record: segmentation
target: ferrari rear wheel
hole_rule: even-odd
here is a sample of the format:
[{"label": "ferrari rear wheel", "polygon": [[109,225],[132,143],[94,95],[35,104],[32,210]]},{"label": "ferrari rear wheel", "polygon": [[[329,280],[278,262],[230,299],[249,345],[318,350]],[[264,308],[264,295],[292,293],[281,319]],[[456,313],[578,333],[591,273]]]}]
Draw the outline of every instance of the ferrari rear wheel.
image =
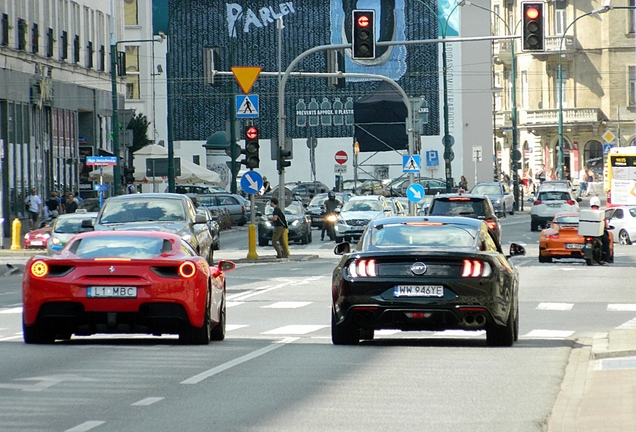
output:
[{"label": "ferrari rear wheel", "polygon": [[25,343],[30,344],[50,344],[54,343],[55,339],[55,330],[50,328],[44,328],[44,326],[36,324],[29,326],[25,325],[23,321],[23,338]]},{"label": "ferrari rear wheel", "polygon": [[545,257],[541,255],[539,255],[538,259],[540,263],[552,263],[553,260],[552,257],[548,256],[549,257]]},{"label": "ferrari rear wheel", "polygon": [[195,327],[186,322],[185,327],[179,335],[179,339],[180,343],[188,345],[207,345],[210,340],[210,322],[209,307],[206,306],[206,309],[202,327]]},{"label": "ferrari rear wheel", "polygon": [[335,345],[355,345],[359,343],[360,337],[360,331],[356,328],[347,323],[337,324],[336,323],[335,315],[332,311],[331,322],[331,329],[332,343]]},{"label": "ferrari rear wheel", "polygon": [[221,308],[219,322],[211,329],[210,334],[210,340],[215,341],[220,341],[224,340],[225,336],[226,328],[226,312],[225,297]]},{"label": "ferrari rear wheel", "polygon": [[507,320],[506,325],[502,326],[494,323],[489,327],[487,329],[487,346],[508,347],[513,345],[515,338],[515,321],[513,310],[511,309]]}]

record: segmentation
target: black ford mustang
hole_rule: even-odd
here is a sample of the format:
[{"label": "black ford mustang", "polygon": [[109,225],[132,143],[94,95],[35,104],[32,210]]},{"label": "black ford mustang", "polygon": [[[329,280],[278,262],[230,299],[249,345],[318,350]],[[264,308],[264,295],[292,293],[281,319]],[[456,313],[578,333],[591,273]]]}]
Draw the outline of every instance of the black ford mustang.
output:
[{"label": "black ford mustang", "polygon": [[373,339],[375,329],[423,330],[436,331],[452,329],[471,330],[486,330],[487,344],[491,346],[511,346],[518,337],[519,320],[518,311],[518,272],[510,260],[511,256],[526,255],[522,245],[511,243],[509,256],[505,256],[499,243],[485,221],[462,217],[415,216],[386,218],[371,221],[354,251],[347,242],[337,245],[334,252],[343,257],[332,274],[332,342],[337,345],[356,344],[362,339]]}]

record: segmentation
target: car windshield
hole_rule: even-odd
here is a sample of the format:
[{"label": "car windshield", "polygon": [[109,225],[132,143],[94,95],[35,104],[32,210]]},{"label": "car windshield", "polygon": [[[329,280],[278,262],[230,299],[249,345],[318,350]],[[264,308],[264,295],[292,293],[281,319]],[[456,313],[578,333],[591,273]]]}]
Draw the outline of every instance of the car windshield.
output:
[{"label": "car windshield", "polygon": [[348,211],[373,211],[377,212],[382,211],[382,207],[381,203],[377,200],[349,200],[344,205],[342,209],[343,212]]},{"label": "car windshield", "polygon": [[164,253],[172,251],[173,247],[170,241],[162,238],[145,236],[122,236],[114,234],[112,235],[103,235],[96,237],[90,237],[78,239],[69,245],[69,251],[80,258],[86,258],[90,259],[99,258],[126,258],[145,259],[154,257]]},{"label": "car windshield", "polygon": [[326,195],[317,195],[310,201],[309,206],[321,206],[325,203],[323,202],[329,197]]},{"label": "car windshield", "polygon": [[55,225],[54,232],[62,234],[75,234],[80,232],[81,230],[82,221],[86,219],[94,219],[94,217],[87,217],[85,218],[70,218],[58,219]]},{"label": "car windshield", "polygon": [[500,186],[496,185],[477,185],[472,189],[471,193],[475,194],[488,195],[501,195],[502,193]]},{"label": "car windshield", "polygon": [[566,192],[554,191],[550,191],[552,192],[540,192],[537,199],[540,201],[551,201],[558,200],[565,201],[570,200],[570,195]]},{"label": "car windshield", "polygon": [[119,223],[141,222],[150,221],[182,221],[186,220],[185,208],[181,200],[171,199],[157,199],[153,200],[110,200],[104,209],[100,219],[100,224]]},{"label": "car windshield", "polygon": [[560,216],[556,217],[555,222],[564,225],[578,225],[579,221],[579,216],[571,215],[569,216]]},{"label": "car windshield", "polygon": [[464,199],[460,200],[435,200],[432,210],[430,211],[430,215],[447,216],[469,216],[476,217],[485,215],[484,202],[483,200],[477,200]]},{"label": "car windshield", "polygon": [[[299,215],[304,213],[304,209],[302,205],[300,203],[296,202],[292,202],[292,203],[286,206],[285,209],[285,214],[288,215]],[[268,204],[265,208],[265,215],[269,215],[273,214],[274,208],[269,205]]]},{"label": "car windshield", "polygon": [[387,247],[407,247],[411,246],[430,247],[466,247],[475,245],[475,240],[478,236],[477,230],[473,227],[445,224],[433,223],[429,224],[415,223],[395,223],[397,224],[376,225],[369,235],[364,241],[368,241],[368,246]]}]

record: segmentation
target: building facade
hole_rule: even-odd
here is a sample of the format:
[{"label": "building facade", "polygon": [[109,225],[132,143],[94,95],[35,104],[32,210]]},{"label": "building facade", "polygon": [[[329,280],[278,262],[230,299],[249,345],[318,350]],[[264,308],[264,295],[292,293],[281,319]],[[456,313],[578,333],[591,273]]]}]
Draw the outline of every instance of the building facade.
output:
[{"label": "building facade", "polygon": [[[516,98],[518,114],[518,141],[521,154],[520,169],[532,169],[535,174],[543,166],[558,178],[561,170],[565,178],[578,179],[578,172],[583,168],[593,168],[597,179],[602,178],[605,162],[604,151],[610,146],[634,146],[636,110],[635,33],[633,0],[613,0],[609,8],[604,8],[605,2],[595,1],[584,3],[568,0],[545,2],[545,52],[522,53],[520,40],[516,42]],[[496,43],[493,55],[494,85],[502,90],[495,96],[495,113],[494,144],[498,163],[505,172],[510,168],[512,140],[511,104],[512,60],[511,43]],[[521,1],[492,1],[492,9],[502,18],[492,17],[493,34],[506,34],[509,28],[517,29],[521,13]],[[563,151],[560,157],[559,141],[563,141]],[[559,63],[563,73],[559,77]]]}]

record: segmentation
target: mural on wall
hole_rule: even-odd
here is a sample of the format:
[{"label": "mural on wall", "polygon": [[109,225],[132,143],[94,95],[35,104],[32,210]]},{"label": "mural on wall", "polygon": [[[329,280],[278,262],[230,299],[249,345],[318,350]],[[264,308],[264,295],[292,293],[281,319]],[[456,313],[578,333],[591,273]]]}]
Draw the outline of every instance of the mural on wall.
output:
[{"label": "mural on wall", "polygon": [[[438,5],[433,1],[424,5],[418,0],[299,0],[282,2],[266,0],[221,2],[213,0],[169,0],[169,9],[170,77],[173,84],[173,136],[176,141],[207,140],[214,132],[226,130],[226,120],[236,114],[230,113],[231,99],[242,92],[233,76],[215,76],[215,86],[205,86],[203,76],[203,52],[205,47],[219,47],[220,59],[218,70],[229,71],[232,66],[261,66],[266,72],[279,72],[278,58],[280,53],[282,71],[302,52],[319,45],[349,43],[351,28],[350,19],[352,9],[376,9],[376,37],[380,40],[436,39],[439,31]],[[326,78],[304,77],[289,77],[285,91],[286,135],[293,138],[316,137],[349,137],[353,135],[353,102],[375,91],[381,81],[347,79],[343,87],[330,86]],[[350,53],[344,52],[344,72],[383,74],[396,80],[408,96],[424,96],[429,103],[429,121],[424,130],[424,135],[440,135],[438,44],[395,47],[379,49],[377,59],[364,62],[350,60]],[[255,119],[263,139],[276,138],[278,129],[278,77],[260,74],[249,94],[259,95],[259,117]],[[327,58],[326,53],[319,53],[302,60],[296,71],[327,72]],[[285,28],[278,30],[275,21],[281,17]]]}]

